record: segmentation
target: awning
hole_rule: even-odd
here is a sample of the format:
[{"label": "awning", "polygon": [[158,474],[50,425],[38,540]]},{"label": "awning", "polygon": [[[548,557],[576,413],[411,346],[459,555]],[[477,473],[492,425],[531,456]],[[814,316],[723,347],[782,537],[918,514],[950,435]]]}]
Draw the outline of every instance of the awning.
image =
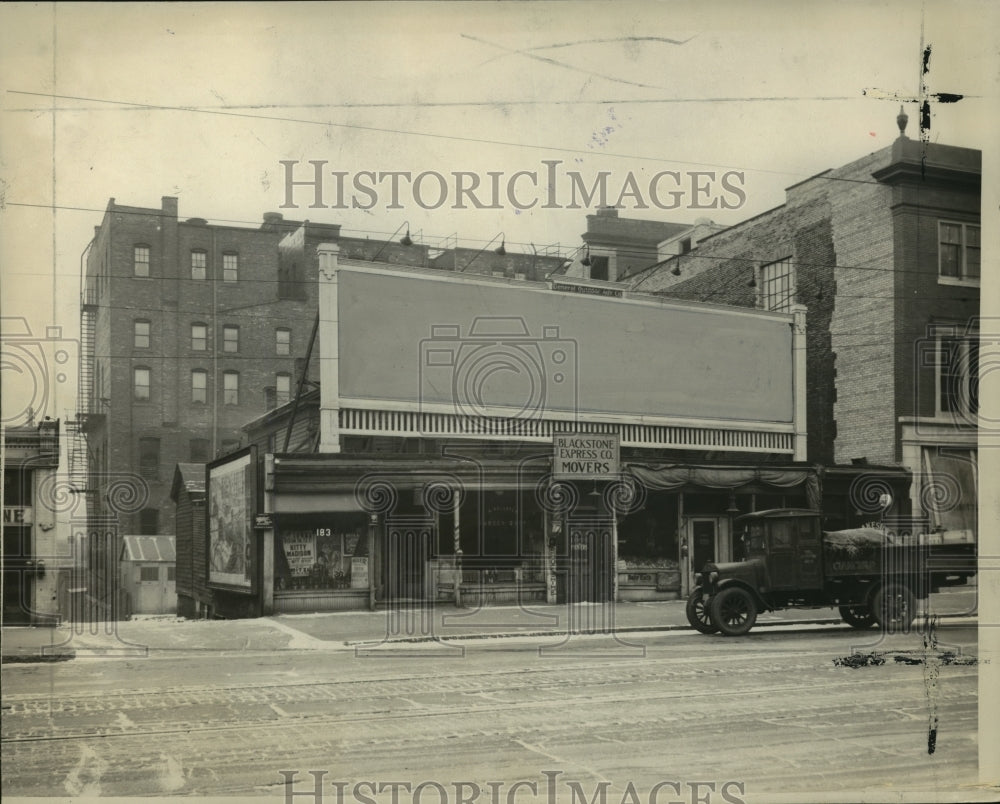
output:
[{"label": "awning", "polygon": [[686,464],[624,464],[624,471],[630,474],[650,490],[677,490],[689,485],[709,489],[734,489],[751,483],[762,484],[780,489],[795,488],[804,484],[810,508],[820,511],[821,501],[820,479],[816,470],[806,467],[729,467],[695,466]]}]

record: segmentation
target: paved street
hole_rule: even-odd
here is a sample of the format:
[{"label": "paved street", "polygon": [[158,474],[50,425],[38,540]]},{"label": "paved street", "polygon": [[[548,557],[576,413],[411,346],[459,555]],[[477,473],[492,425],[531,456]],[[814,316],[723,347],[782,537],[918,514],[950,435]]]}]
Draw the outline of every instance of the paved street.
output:
[{"label": "paved street", "polygon": [[[574,638],[562,645],[552,637],[390,644],[371,651],[327,644],[285,625],[292,637],[283,649],[225,647],[4,666],[3,793],[9,796],[253,795],[284,803],[286,775],[295,793],[310,792],[320,777],[329,803],[341,785],[343,801],[391,801],[392,781],[424,786],[420,801],[481,801],[589,800],[603,788],[608,802],[649,801],[660,782],[658,801],[760,801],[818,791],[914,791],[937,797],[977,780],[977,680],[975,628],[955,622],[938,628],[940,646],[925,664],[919,636],[896,636],[878,644],[875,631],[863,634],[841,626],[798,625],[760,629],[733,640],[683,631]],[[856,653],[879,652],[885,664],[850,668],[833,662]],[[927,754],[930,713],[938,717],[934,754]],[[399,802],[413,801],[413,794],[400,786]],[[949,650],[959,658],[954,664],[940,659]],[[519,780],[536,785],[511,788]],[[295,804],[315,801],[298,795]]]}]

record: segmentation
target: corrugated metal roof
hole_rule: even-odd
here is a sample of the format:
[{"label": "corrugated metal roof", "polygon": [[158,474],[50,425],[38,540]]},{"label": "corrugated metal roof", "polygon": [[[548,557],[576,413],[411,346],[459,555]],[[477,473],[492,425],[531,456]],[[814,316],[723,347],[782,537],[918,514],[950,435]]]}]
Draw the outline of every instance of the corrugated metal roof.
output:
[{"label": "corrugated metal roof", "polygon": [[122,546],[122,559],[128,561],[151,562],[176,562],[175,536],[169,535],[124,535]]}]

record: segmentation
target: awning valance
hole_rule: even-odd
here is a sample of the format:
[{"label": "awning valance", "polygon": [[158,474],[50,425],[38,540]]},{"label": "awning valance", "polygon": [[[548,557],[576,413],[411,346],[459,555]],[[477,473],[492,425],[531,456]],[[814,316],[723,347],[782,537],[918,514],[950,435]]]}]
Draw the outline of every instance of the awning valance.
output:
[{"label": "awning valance", "polygon": [[819,476],[814,469],[806,467],[726,467],[694,466],[686,464],[626,464],[623,469],[650,490],[677,490],[686,486],[695,486],[708,489],[734,489],[751,483],[762,484],[783,489],[805,486],[809,506],[818,511],[820,507],[821,497]]}]

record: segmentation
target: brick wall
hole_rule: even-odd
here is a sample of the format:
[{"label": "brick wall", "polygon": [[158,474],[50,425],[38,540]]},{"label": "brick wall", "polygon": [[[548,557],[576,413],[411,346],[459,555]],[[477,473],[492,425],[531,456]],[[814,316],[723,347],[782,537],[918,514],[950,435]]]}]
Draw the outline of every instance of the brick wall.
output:
[{"label": "brick wall", "polygon": [[[832,460],[834,382],[833,361],[829,346],[829,327],[835,292],[833,271],[836,255],[833,244],[829,205],[823,193],[800,193],[793,203],[774,209],[702,241],[694,251],[679,257],[656,271],[638,277],[633,288],[643,292],[656,292],[688,300],[752,307],[757,306],[759,289],[749,285],[756,276],[754,266],[792,257],[796,269],[797,301],[807,307],[807,454],[810,461],[827,462]],[[671,272],[675,265],[681,271],[678,277]]]}]

